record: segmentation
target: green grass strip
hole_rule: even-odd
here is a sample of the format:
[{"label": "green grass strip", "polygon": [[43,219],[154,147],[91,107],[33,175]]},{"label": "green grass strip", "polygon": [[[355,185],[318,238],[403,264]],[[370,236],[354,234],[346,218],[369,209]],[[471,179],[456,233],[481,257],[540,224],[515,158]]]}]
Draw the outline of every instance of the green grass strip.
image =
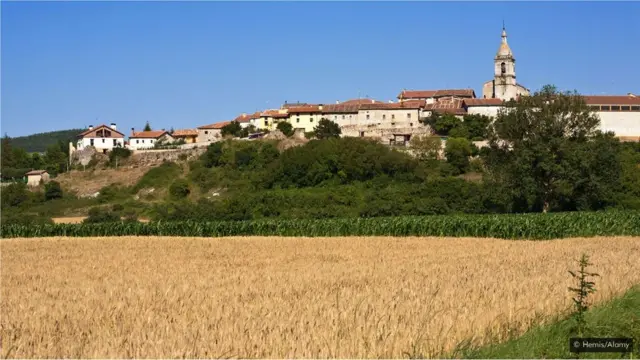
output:
[{"label": "green grass strip", "polygon": [[567,358],[612,359],[620,358],[629,359],[640,359],[640,284],[629,290],[621,297],[587,311],[585,315],[586,325],[585,331],[581,337],[611,338],[622,337],[634,339],[634,349],[632,354],[610,353],[570,353],[569,348],[569,338],[578,337],[575,332],[576,321],[572,318],[546,325],[535,327],[518,338],[499,344],[495,344],[475,349],[464,349],[451,356],[460,358],[511,359],[521,359]]},{"label": "green grass strip", "polygon": [[459,237],[490,237],[510,239],[551,239],[573,237],[606,236],[640,236],[640,211],[607,211],[605,212],[575,212],[544,214],[457,215],[363,218],[297,219],[272,219],[248,221],[192,222],[153,222],[149,223],[123,222],[88,224],[23,225],[1,224],[1,234],[2,238],[68,236],[76,237],[97,236],[186,236],[209,237],[234,236],[436,236]]}]

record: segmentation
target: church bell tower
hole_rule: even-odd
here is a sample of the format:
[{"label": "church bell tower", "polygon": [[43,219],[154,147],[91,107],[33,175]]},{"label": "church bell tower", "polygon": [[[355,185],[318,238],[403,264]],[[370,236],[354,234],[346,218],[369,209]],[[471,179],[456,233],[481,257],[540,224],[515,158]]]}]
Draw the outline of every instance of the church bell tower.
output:
[{"label": "church bell tower", "polygon": [[503,23],[503,27],[501,37],[501,43],[495,58],[494,59],[494,86],[493,97],[499,98],[503,100],[508,100],[512,98],[516,98],[517,92],[518,94],[517,88],[515,66],[515,59],[511,50],[507,42],[507,34]]}]

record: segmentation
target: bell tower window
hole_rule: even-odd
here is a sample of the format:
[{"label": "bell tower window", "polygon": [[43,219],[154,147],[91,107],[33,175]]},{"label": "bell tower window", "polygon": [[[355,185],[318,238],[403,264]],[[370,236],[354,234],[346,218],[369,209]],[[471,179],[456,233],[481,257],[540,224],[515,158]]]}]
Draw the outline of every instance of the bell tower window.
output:
[{"label": "bell tower window", "polygon": [[503,74],[503,76],[506,72],[506,66],[505,62],[502,62],[501,65],[501,74]]}]

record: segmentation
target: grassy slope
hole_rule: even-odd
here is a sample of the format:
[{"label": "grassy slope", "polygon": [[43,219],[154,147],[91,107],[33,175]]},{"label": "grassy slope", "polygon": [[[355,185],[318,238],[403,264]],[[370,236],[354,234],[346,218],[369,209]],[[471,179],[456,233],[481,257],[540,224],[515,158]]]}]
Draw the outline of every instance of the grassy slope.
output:
[{"label": "grassy slope", "polygon": [[[565,319],[565,320],[532,329],[520,337],[501,344],[491,345],[483,348],[463,351],[460,356],[464,358],[576,358],[578,354],[569,352],[569,338],[574,336],[572,330],[576,322],[572,319]],[[621,297],[600,306],[592,309],[586,314],[587,328],[583,337],[630,337],[634,339],[634,349],[633,358],[640,358],[640,284],[631,289]],[[582,353],[579,358],[622,358],[620,353]],[[630,354],[626,354],[623,358],[632,358]]]}]

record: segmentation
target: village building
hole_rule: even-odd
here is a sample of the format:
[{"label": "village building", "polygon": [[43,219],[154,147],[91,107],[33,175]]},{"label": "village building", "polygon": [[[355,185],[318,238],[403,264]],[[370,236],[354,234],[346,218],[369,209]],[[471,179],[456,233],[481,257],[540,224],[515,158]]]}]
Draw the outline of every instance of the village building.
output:
[{"label": "village building", "polygon": [[531,91],[522,85],[517,83],[515,66],[516,60],[507,42],[507,34],[504,25],[501,36],[502,40],[494,61],[494,79],[486,82],[483,86],[483,98],[497,98],[503,100],[515,99],[520,96],[529,96]]},{"label": "village building", "polygon": [[254,121],[260,118],[260,112],[257,112],[253,114],[249,114],[243,113],[234,119],[233,121],[237,122],[240,124],[241,128],[246,128],[252,125],[256,126]]},{"label": "village building", "polygon": [[442,90],[403,90],[397,97],[400,102],[407,101],[424,100],[427,105],[436,103],[443,98],[451,98],[460,99],[475,98],[476,96],[473,89],[446,89]]},{"label": "village building", "polygon": [[584,96],[585,101],[595,113],[599,116],[601,123],[600,125],[603,132],[613,131],[621,140],[640,141],[640,96],[630,93],[625,96],[596,96],[590,95]]},{"label": "village building", "polygon": [[38,186],[42,183],[45,183],[49,181],[50,177],[49,173],[45,170],[33,170],[28,172],[24,175],[27,177],[27,185],[30,186]]},{"label": "village building", "polygon": [[101,125],[94,128],[93,125],[89,125],[89,128],[83,132],[77,135],[78,139],[75,149],[70,143],[70,152],[78,150],[82,150],[90,146],[94,147],[99,152],[105,153],[111,150],[115,147],[124,147],[124,141],[125,135],[116,129],[116,123],[111,123],[111,126]]},{"label": "village building", "polygon": [[255,126],[259,129],[264,129],[270,131],[276,129],[278,122],[287,121],[289,118],[288,109],[272,109],[264,111],[260,115],[260,119],[256,120],[257,125]]},{"label": "village building", "polygon": [[197,128],[198,134],[198,142],[215,142],[221,140],[222,138],[221,132],[223,127],[231,123],[231,121],[224,121],[220,122],[201,126]]},{"label": "village building", "polygon": [[177,141],[183,140],[186,144],[196,143],[197,142],[198,132],[196,129],[177,129],[179,130],[174,130],[171,134],[172,137]]},{"label": "village building", "polygon": [[322,117],[323,111],[323,106],[317,105],[304,105],[306,106],[290,107],[287,110],[289,115],[288,120],[291,124],[294,129],[304,129],[305,132],[313,131]]},{"label": "village building", "polygon": [[[357,124],[358,112],[362,101],[360,100],[351,100],[340,103],[323,105],[322,113],[322,117],[336,123],[340,126],[355,125]],[[363,102],[373,102],[380,103],[378,101],[370,99],[362,99]]]},{"label": "village building", "polygon": [[167,143],[175,141],[175,138],[165,130],[143,131],[136,132],[134,128],[132,128],[129,138],[128,148],[132,150],[139,150],[155,148],[156,144],[163,143]]}]

